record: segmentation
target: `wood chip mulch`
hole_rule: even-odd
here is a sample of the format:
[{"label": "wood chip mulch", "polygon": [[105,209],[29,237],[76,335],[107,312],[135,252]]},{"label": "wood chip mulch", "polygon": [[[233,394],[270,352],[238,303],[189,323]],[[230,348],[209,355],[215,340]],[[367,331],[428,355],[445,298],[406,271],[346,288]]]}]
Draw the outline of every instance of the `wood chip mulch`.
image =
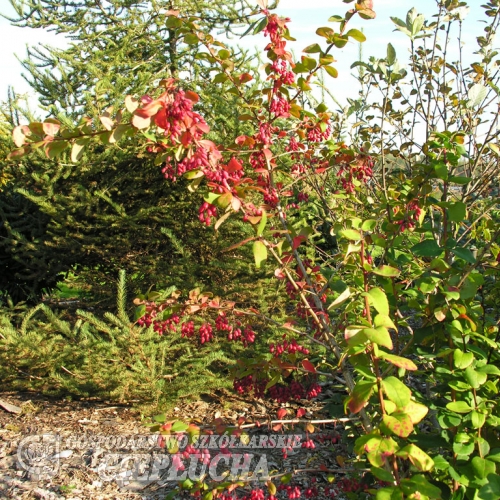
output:
[{"label": "wood chip mulch", "polygon": [[[0,399],[5,404],[0,406],[0,498],[12,499],[77,500],[139,499],[148,500],[164,499],[167,493],[176,486],[175,482],[155,481],[144,483],[110,480],[105,480],[99,470],[99,457],[104,451],[91,440],[84,442],[70,450],[58,449],[59,467],[56,475],[52,477],[40,477],[23,469],[19,463],[18,450],[19,444],[29,436],[56,435],[65,443],[77,436],[99,436],[105,440],[117,436],[150,436],[151,432],[145,424],[151,421],[151,415],[144,416],[132,403],[119,404],[97,399],[90,399],[75,401],[56,399],[31,393],[2,392]],[[242,399],[228,394],[191,403],[180,404],[167,413],[168,419],[178,419],[185,422],[192,421],[203,428],[219,423],[235,426],[245,420],[245,430],[250,436],[271,433],[275,435],[284,433],[304,435],[304,426],[287,425],[274,427],[270,432],[266,424],[272,420],[277,420],[277,410],[281,407],[288,408],[286,419],[294,418],[298,408],[304,408],[306,412],[302,419],[329,419],[328,414],[323,409],[324,403],[303,401],[286,405],[280,405],[253,399]],[[337,478],[343,478],[348,467],[348,453],[336,438],[343,430],[341,424],[329,423],[315,426],[312,436],[318,446],[314,449],[299,447],[285,459],[281,449],[265,450],[270,473],[277,471],[304,469],[317,469],[322,466],[325,472],[313,475],[318,483],[328,485],[327,476],[332,476],[332,470],[338,472]],[[304,487],[309,487],[312,475],[305,474],[298,484]],[[253,427],[249,425],[258,422],[262,425]],[[316,498],[328,498],[319,493]]]}]

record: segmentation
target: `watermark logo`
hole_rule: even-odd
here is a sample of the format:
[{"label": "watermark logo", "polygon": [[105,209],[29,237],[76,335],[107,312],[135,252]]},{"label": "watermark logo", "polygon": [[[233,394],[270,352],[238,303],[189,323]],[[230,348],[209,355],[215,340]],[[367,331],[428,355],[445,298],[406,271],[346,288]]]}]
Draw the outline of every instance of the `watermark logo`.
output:
[{"label": "watermark logo", "polygon": [[41,435],[31,435],[21,440],[17,450],[17,460],[20,467],[28,472],[31,478],[36,480],[52,478],[59,472],[60,456],[60,440],[59,435],[47,434]]},{"label": "watermark logo", "polygon": [[151,435],[128,436],[120,435],[105,436],[97,435],[73,435],[63,438],[58,435],[44,434],[28,436],[21,441],[17,451],[18,465],[28,473],[30,478],[36,480],[53,478],[59,471],[62,460],[71,456],[75,452],[84,452],[90,460],[89,468],[97,473],[102,481],[116,481],[120,487],[126,488],[135,483],[140,485],[155,483],[159,485],[189,479],[194,482],[210,477],[214,481],[240,480],[253,481],[262,481],[268,478],[268,453],[274,449],[285,450],[292,454],[302,443],[302,435],[260,435],[241,440],[229,435],[201,435],[193,442],[189,442],[187,436],[180,434],[175,436]]}]

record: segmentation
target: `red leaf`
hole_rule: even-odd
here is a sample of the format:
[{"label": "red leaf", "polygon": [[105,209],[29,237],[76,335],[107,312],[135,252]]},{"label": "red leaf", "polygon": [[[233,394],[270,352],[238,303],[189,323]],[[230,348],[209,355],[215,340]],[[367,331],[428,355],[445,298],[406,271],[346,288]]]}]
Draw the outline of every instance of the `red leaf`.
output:
[{"label": "red leaf", "polygon": [[229,162],[228,165],[224,166],[224,170],[230,173],[242,170],[243,169],[242,165],[237,159],[233,157]]},{"label": "red leaf", "polygon": [[303,360],[301,364],[305,370],[311,373],[316,373],[316,370],[314,366],[311,362],[306,359],[304,360]]},{"label": "red leaf", "polygon": [[297,411],[297,418],[301,418],[302,417],[306,414],[306,410],[303,408],[299,408]]},{"label": "red leaf", "polygon": [[287,414],[288,413],[286,409],[284,408],[280,408],[277,412],[278,419],[283,419]]},{"label": "red leaf", "polygon": [[276,424],[272,427],[273,431],[277,432],[281,430],[282,428],[282,424],[280,423],[281,424]]},{"label": "red leaf", "polygon": [[273,154],[269,149],[265,148],[263,149],[263,153],[266,159],[269,161],[273,158]]},{"label": "red leaf", "polygon": [[306,241],[307,237],[301,235],[293,238],[292,250],[294,250],[298,248],[303,241]]}]

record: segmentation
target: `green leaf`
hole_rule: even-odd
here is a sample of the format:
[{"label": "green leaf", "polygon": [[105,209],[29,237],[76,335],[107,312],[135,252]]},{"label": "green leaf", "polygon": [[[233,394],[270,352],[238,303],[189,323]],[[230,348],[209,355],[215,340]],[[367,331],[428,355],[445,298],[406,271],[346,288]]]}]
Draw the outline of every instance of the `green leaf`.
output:
[{"label": "green leaf", "polygon": [[427,472],[433,469],[434,463],[431,457],[418,447],[414,444],[410,444],[399,450],[396,454],[398,456],[409,459],[415,467],[417,467],[420,471]]},{"label": "green leaf", "polygon": [[354,388],[347,401],[347,405],[351,413],[357,413],[363,408],[370,397],[376,384],[375,382],[362,380],[357,382]]},{"label": "green leaf", "polygon": [[413,431],[413,424],[410,416],[403,412],[397,412],[390,415],[383,415],[383,422],[391,432],[400,437],[408,437]]},{"label": "green leaf", "polygon": [[390,487],[383,487],[376,490],[376,500],[403,500],[403,493],[399,487],[392,486]]},{"label": "green leaf", "polygon": [[459,248],[455,248],[451,249],[452,253],[453,253],[458,257],[464,260],[468,263],[475,264],[476,260],[473,254],[470,250],[466,248],[458,247]]},{"label": "green leaf", "polygon": [[323,68],[331,77],[336,78],[338,77],[338,70],[332,66],[323,66]]},{"label": "green leaf", "polygon": [[413,254],[417,256],[424,257],[437,257],[441,255],[443,251],[434,239],[427,239],[415,245],[410,249]]},{"label": "green leaf", "polygon": [[385,327],[379,327],[377,328],[366,328],[361,330],[361,334],[367,338],[371,342],[375,343],[388,349],[393,349],[393,345],[391,337],[388,331]]},{"label": "green leaf", "polygon": [[445,163],[439,162],[434,167],[435,173],[438,178],[443,180],[447,180],[448,176],[448,169],[446,164]]},{"label": "green leaf", "polygon": [[454,402],[451,402],[446,405],[447,409],[453,412],[462,414],[463,413],[469,413],[473,408],[463,401],[458,401]]},{"label": "green leaf", "polygon": [[454,364],[457,369],[464,369],[468,367],[473,361],[474,357],[473,353],[469,352],[464,352],[457,348],[454,352]]},{"label": "green leaf", "polygon": [[466,218],[467,210],[466,204],[462,202],[454,202],[448,209],[448,214],[449,220],[455,222],[460,223]]},{"label": "green leaf", "polygon": [[364,231],[373,231],[375,228],[377,224],[377,221],[373,219],[370,219],[366,220],[362,223],[361,228]]},{"label": "green leaf", "polygon": [[488,483],[482,486],[478,493],[476,497],[477,500],[498,500],[500,497],[500,475],[492,473],[487,476]]},{"label": "green leaf", "polygon": [[400,272],[399,270],[393,267],[387,265],[383,265],[379,267],[372,270],[373,273],[380,276],[387,277],[395,277],[399,276]]},{"label": "green leaf", "polygon": [[403,408],[410,403],[411,392],[410,389],[400,380],[393,376],[387,378],[382,380],[382,384],[384,391],[389,399],[399,408]]},{"label": "green leaf", "polygon": [[472,181],[472,178],[468,177],[460,176],[450,176],[448,180],[453,183],[461,185],[463,185],[467,184]]},{"label": "green leaf", "polygon": [[487,89],[484,85],[480,83],[476,83],[469,89],[468,94],[468,98],[467,107],[472,108],[480,105],[487,96]]},{"label": "green leaf", "polygon": [[485,373],[478,372],[471,367],[473,366],[468,366],[465,370],[464,374],[466,380],[472,388],[477,389],[485,383],[487,379],[487,374]]},{"label": "green leaf", "polygon": [[479,457],[480,456],[475,456],[471,462],[471,466],[474,472],[475,476],[481,479],[484,479],[491,474],[493,474],[496,472],[496,468],[495,463],[483,458]]},{"label": "green leaf", "polygon": [[387,353],[383,351],[379,351],[378,357],[385,360],[390,363],[398,367],[402,368],[406,370],[414,371],[418,369],[414,362],[409,359],[394,355]]},{"label": "green leaf", "polygon": [[329,27],[321,27],[317,29],[316,32],[317,35],[328,39],[328,38],[332,37],[335,33],[333,29]]},{"label": "green leaf", "polygon": [[259,33],[265,29],[268,23],[268,19],[267,17],[263,17],[258,23],[255,28],[253,32],[254,35]]},{"label": "green leaf", "polygon": [[367,453],[367,457],[372,466],[383,467],[386,457],[394,454],[398,448],[397,443],[390,437],[372,436],[364,445],[364,449]]},{"label": "green leaf", "polygon": [[320,45],[316,43],[311,45],[310,45],[303,49],[303,52],[306,53],[317,53],[321,52],[321,47],[319,46]]},{"label": "green leaf", "polygon": [[338,235],[349,240],[356,241],[358,241],[362,239],[361,233],[359,231],[352,229],[347,229],[339,231]]},{"label": "green leaf", "polygon": [[372,288],[368,293],[369,299],[371,303],[377,311],[379,313],[388,317],[389,313],[389,305],[387,297],[384,291],[380,288]]},{"label": "green leaf", "polygon": [[392,44],[390,43],[388,43],[387,48],[387,62],[390,67],[396,60],[396,52]]},{"label": "green leaf", "polygon": [[257,228],[257,236],[260,237],[261,237],[265,229],[267,221],[267,214],[265,210],[263,210],[261,219]]},{"label": "green leaf", "polygon": [[381,326],[385,327],[389,329],[397,330],[397,329],[394,323],[389,316],[381,314],[377,314],[374,319],[374,326],[377,327]]},{"label": "green leaf", "polygon": [[419,474],[415,474],[409,479],[405,479],[401,481],[401,485],[403,492],[408,495],[415,494],[412,498],[421,498],[425,495],[426,498],[433,499],[442,499],[442,491],[436,486],[432,484],[427,480],[425,476]]},{"label": "green leaf", "polygon": [[136,321],[142,317],[146,312],[146,306],[147,305],[143,304],[135,308],[134,315],[134,320]]},{"label": "green leaf", "polygon": [[316,67],[317,63],[315,59],[304,56],[302,56],[302,64],[310,71],[314,70]]},{"label": "green leaf", "polygon": [[183,432],[187,430],[189,426],[189,425],[181,421],[176,421],[172,424],[171,431],[172,432]]},{"label": "green leaf", "polygon": [[74,163],[78,162],[82,157],[85,146],[88,144],[89,140],[88,137],[87,139],[80,139],[74,142],[72,146],[71,153],[71,161]]},{"label": "green leaf", "polygon": [[193,33],[189,33],[184,36],[184,42],[189,45],[194,45],[198,43],[199,42],[199,38],[194,34]]},{"label": "green leaf", "polygon": [[356,29],[350,29],[345,35],[361,43],[366,41],[366,36],[360,31]]},{"label": "green leaf", "polygon": [[261,263],[267,259],[267,249],[264,243],[263,242],[258,240],[259,241],[254,241],[253,246],[253,253],[257,269],[261,267]]},{"label": "green leaf", "polygon": [[221,49],[220,51],[219,49],[218,55],[221,60],[225,60],[229,58],[231,56],[231,52],[229,50],[225,49]]},{"label": "green leaf", "polygon": [[486,419],[486,414],[473,410],[470,415],[471,416],[471,420],[472,426],[474,429],[479,429],[483,427],[485,423]]},{"label": "green leaf", "polygon": [[69,144],[69,142],[65,140],[54,140],[56,141],[49,142],[45,147],[45,152],[48,158],[52,159],[57,157],[61,155],[61,154],[66,148]]},{"label": "green leaf", "polygon": [[222,195],[210,192],[205,196],[204,197],[204,201],[208,202],[206,203],[214,204],[214,202]]},{"label": "green leaf", "polygon": [[382,481],[392,483],[394,480],[393,474],[390,472],[382,468],[376,467],[371,467],[370,471],[376,478]]}]

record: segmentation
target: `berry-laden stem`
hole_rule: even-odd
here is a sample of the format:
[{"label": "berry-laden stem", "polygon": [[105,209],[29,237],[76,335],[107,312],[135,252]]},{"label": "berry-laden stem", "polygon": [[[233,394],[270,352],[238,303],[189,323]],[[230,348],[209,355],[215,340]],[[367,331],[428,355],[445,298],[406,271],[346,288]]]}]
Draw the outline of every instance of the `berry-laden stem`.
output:
[{"label": "berry-laden stem", "polygon": [[[288,269],[284,268],[286,275],[298,293],[302,301],[311,314],[318,327],[326,334],[326,340],[330,345],[334,354],[337,359],[349,392],[350,394],[354,390],[355,384],[352,375],[346,362],[346,358],[342,354],[339,346],[335,339],[330,326],[325,319],[326,311],[306,270],[302,260],[296,248],[292,252],[302,274],[311,292],[315,307],[322,313],[318,316],[312,309],[303,292],[293,279]],[[278,198],[277,208],[280,221],[285,232],[285,236],[292,249],[293,247],[293,241],[290,235],[290,231],[279,199]],[[360,413],[364,428],[368,431],[372,428],[371,423],[366,413],[363,408]],[[275,185],[272,168],[269,160],[266,156],[266,161],[271,188],[275,189]],[[283,265],[281,260],[269,244],[267,245],[274,257],[281,266]]]}]

